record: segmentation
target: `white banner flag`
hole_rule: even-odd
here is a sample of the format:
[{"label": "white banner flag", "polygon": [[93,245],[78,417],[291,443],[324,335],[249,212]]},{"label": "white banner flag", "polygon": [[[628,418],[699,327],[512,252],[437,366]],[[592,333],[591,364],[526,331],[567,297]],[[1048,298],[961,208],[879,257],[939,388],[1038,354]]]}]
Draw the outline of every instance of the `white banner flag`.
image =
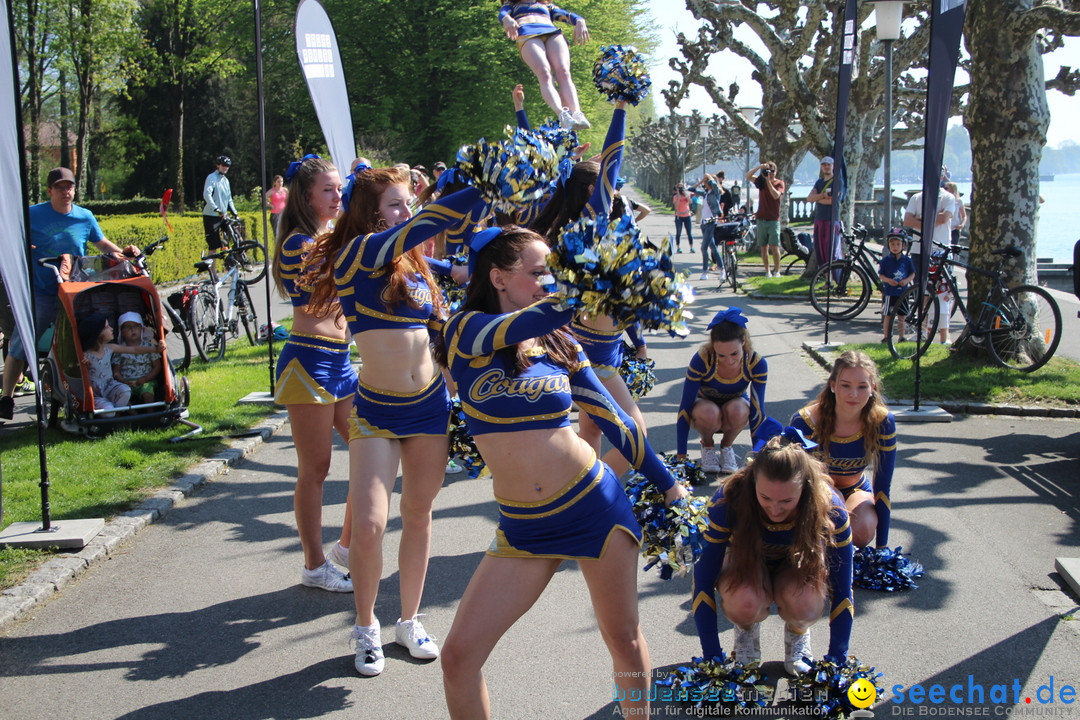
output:
[{"label": "white banner flag", "polygon": [[352,162],[357,155],[342,64],[334,30],[326,11],[317,0],[301,0],[296,13],[295,33],[298,56],[331,158],[343,177],[347,175]]}]

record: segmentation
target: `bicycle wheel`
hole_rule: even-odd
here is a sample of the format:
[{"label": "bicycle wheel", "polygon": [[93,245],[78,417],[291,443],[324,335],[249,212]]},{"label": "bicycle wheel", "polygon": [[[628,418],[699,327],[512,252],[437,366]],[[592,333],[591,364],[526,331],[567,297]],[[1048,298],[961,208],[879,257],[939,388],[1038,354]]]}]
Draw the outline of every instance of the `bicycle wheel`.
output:
[{"label": "bicycle wheel", "polygon": [[1037,286],[1024,285],[1010,289],[997,307],[992,319],[992,328],[989,334],[989,349],[996,362],[1005,367],[1026,372],[1031,372],[1041,367],[1052,357],[1060,342],[1062,327],[1061,313],[1057,303],[1047,291]]},{"label": "bicycle wheel", "polygon": [[173,328],[166,334],[167,356],[171,365],[176,372],[182,372],[190,366],[191,348],[186,329],[186,325],[178,313],[167,303],[162,304]]},{"label": "bicycle wheel", "polygon": [[260,281],[266,276],[266,245],[253,241],[244,241],[238,245],[236,256],[240,264],[240,276],[244,282],[250,285]]},{"label": "bicycle wheel", "polygon": [[863,311],[869,302],[873,289],[872,281],[863,269],[849,260],[838,260],[818,268],[811,281],[810,298],[812,306],[822,315],[832,320],[842,320],[851,319]]},{"label": "bicycle wheel", "polygon": [[[910,359],[923,356],[933,341],[939,322],[939,306],[933,295],[924,296],[924,313],[917,312],[918,296],[918,285],[911,285],[892,304],[889,313],[889,330],[886,336],[887,347],[894,358]],[[921,334],[918,329],[921,314],[922,325]]]},{"label": "bicycle wheel", "polygon": [[734,245],[728,242],[725,246],[724,260],[725,270],[728,283],[733,291],[737,290],[737,273],[738,261]]},{"label": "bicycle wheel", "polygon": [[[794,274],[797,275],[802,275],[806,268],[806,260],[798,256],[794,256],[783,269],[782,274],[786,276]],[[785,258],[781,258],[782,262],[788,256],[785,256]]]},{"label": "bicycle wheel", "polygon": [[207,362],[214,362],[223,358],[225,350],[225,323],[216,296],[213,292],[199,291],[191,300],[188,323],[191,339],[200,358]]},{"label": "bicycle wheel", "polygon": [[255,307],[246,283],[241,282],[236,294],[236,303],[240,322],[243,326],[248,341],[251,346],[258,344],[257,338],[258,328],[258,321]]}]

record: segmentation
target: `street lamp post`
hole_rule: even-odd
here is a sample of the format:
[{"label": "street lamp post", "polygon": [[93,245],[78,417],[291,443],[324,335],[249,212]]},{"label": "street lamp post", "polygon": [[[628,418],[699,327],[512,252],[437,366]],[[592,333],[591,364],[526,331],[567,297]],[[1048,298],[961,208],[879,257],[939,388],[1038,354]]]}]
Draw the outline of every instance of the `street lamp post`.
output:
[{"label": "street lamp post", "polygon": [[702,172],[703,176],[707,173],[707,140],[709,136],[711,128],[706,124],[699,125],[699,133],[703,144],[702,148],[703,168]]},{"label": "street lamp post", "polygon": [[[756,117],[761,108],[750,106],[745,106],[740,108],[740,113],[749,125],[754,126]],[[750,170],[751,159],[750,150],[750,134],[746,132],[746,171],[745,175],[749,176]],[[746,188],[746,205],[750,207],[751,198],[749,184]]]},{"label": "street lamp post", "polygon": [[900,35],[904,0],[873,0],[877,37],[884,45],[885,80],[884,97],[886,112],[883,165],[884,183],[884,216],[886,234],[892,225],[892,199],[891,176],[892,132],[894,122],[892,93],[893,79],[892,44]]},{"label": "street lamp post", "polygon": [[681,135],[676,138],[677,145],[679,152],[679,163],[680,167],[679,174],[679,178],[680,182],[685,182],[686,149],[688,140],[686,136]]}]

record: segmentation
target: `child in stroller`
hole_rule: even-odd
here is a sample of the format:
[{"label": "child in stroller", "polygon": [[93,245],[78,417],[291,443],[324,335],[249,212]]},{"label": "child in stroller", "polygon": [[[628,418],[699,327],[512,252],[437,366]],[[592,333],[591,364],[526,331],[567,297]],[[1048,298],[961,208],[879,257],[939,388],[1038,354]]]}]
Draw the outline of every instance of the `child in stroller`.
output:
[{"label": "child in stroller", "polygon": [[112,361],[114,354],[148,354],[155,353],[160,356],[165,349],[160,342],[150,345],[135,346],[113,343],[114,334],[106,316],[101,313],[91,313],[82,318],[78,326],[79,340],[84,352],[83,362],[87,368],[87,374],[93,391],[95,409],[109,409],[129,406],[133,387],[118,380],[113,376]]}]

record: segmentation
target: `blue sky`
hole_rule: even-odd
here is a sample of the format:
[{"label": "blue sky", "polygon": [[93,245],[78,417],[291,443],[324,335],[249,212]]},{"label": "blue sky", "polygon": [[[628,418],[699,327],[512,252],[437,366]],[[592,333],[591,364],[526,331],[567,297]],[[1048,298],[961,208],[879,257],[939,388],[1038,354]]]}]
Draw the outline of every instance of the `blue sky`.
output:
[{"label": "blue sky", "polygon": [[[651,70],[655,88],[663,88],[676,75],[667,67],[667,58],[678,55],[678,47],[675,40],[676,33],[681,31],[690,36],[694,36],[699,23],[686,8],[683,0],[645,0],[659,31],[660,45]],[[1068,140],[1080,143],[1080,126],[1074,121],[1080,114],[1080,95],[1069,97],[1057,91],[1049,91],[1048,96],[1051,113],[1051,123],[1048,134],[1048,144],[1055,147]],[[757,84],[750,79],[750,66],[735,55],[725,54],[733,60],[724,64],[720,84],[725,87],[733,80],[737,81],[741,89],[739,97],[743,105],[760,105],[760,95]],[[1055,76],[1060,65],[1080,66],[1080,38],[1065,38],[1065,48],[1043,57],[1047,76]],[[695,108],[709,115],[718,111],[704,93],[698,89],[683,103],[679,112],[688,112]],[[658,96],[656,106],[659,113],[665,110],[663,99]],[[961,122],[958,117],[953,122]]]}]

